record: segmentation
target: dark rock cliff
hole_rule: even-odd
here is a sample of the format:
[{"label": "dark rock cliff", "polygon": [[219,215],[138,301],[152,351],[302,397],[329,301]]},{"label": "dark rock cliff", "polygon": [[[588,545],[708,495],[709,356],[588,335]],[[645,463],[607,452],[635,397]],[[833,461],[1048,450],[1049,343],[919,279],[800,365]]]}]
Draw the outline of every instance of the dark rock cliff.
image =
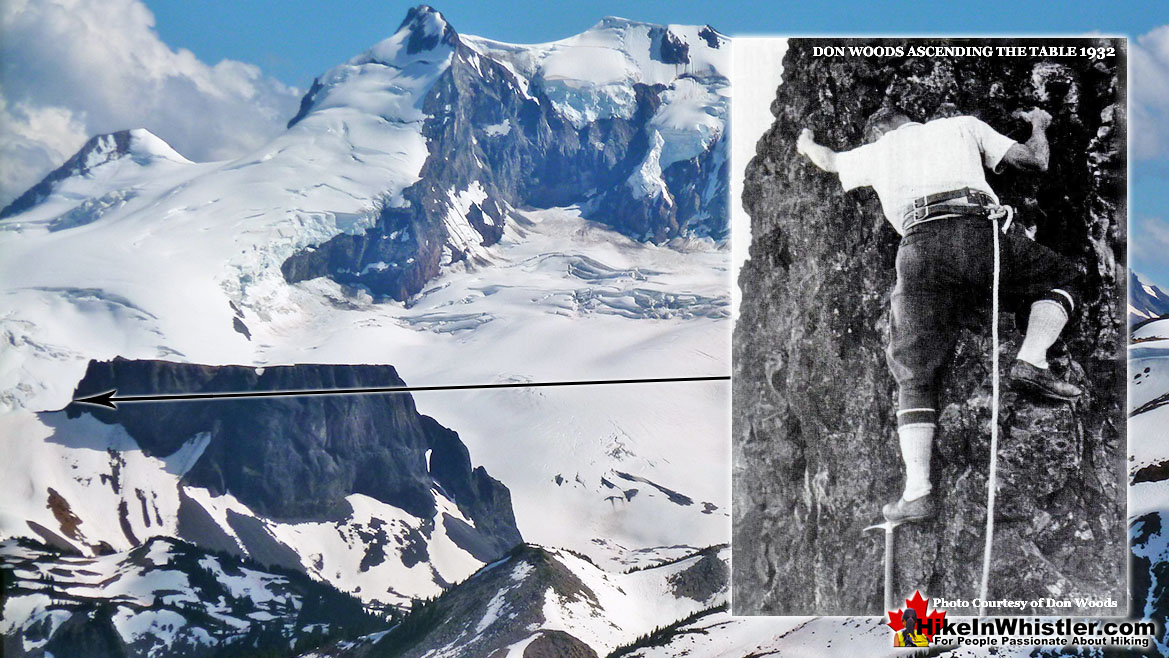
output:
[{"label": "dark rock cliff", "polygon": [[[196,464],[183,477],[183,483],[233,495],[258,514],[279,520],[331,519],[347,512],[344,497],[355,493],[370,496],[427,521],[435,515],[434,488],[443,491],[475,525],[458,534],[459,544],[484,561],[498,557],[520,541],[507,488],[479,467],[472,468],[468,452],[456,433],[417,411],[410,394],[262,398],[123,404],[116,411],[77,403],[66,408],[70,416],[88,412],[103,422],[121,424],[147,454],[166,457],[198,433],[210,433],[210,441]],[[214,366],[117,358],[108,362],[91,362],[76,391],[82,395],[117,389],[121,395],[176,393],[322,389],[404,386],[393,367],[368,365],[304,365],[268,367]]]},{"label": "dark rock cliff", "polygon": [[[897,236],[884,220],[871,189],[842,193],[837,176],[820,171],[794,150],[800,129],[811,128],[818,141],[840,152],[861,145],[864,119],[889,99],[918,121],[954,114],[972,114],[1019,141],[1029,137],[1029,127],[1010,117],[1014,110],[1039,106],[1052,113],[1050,170],[1044,174],[990,175],[991,184],[1026,224],[1037,227],[1036,240],[1076,260],[1088,290],[1077,323],[1069,328],[1053,362],[1089,392],[1076,404],[1051,404],[1005,391],[1002,400],[997,521],[990,598],[1113,598],[1126,611],[1124,314],[1125,300],[1125,75],[1123,55],[1098,62],[1083,57],[1025,58],[811,57],[811,40],[791,40],[772,112],[776,118],[747,170],[743,199],[751,218],[752,246],[740,279],[744,299],[734,342],[734,607],[739,614],[881,614],[883,541],[861,529],[879,520],[881,503],[897,498],[903,479],[894,424],[895,387],[884,360]],[[983,549],[989,440],[990,392],[988,317],[974,317],[947,371],[932,473],[940,511],[938,520],[899,528],[895,595],[923,594],[968,599],[977,597]],[[1000,368],[1008,369],[1018,345],[1015,317],[1005,312],[999,319],[1006,339]],[[1026,613],[1099,614],[1100,610],[1037,607]],[[895,40],[837,41],[833,45],[905,45]],[[1043,40],[1051,45],[1123,45]]]},{"label": "dark rock cliff", "polygon": [[[559,112],[537,78],[522,84],[510,68],[470,47],[447,24],[441,44],[454,48],[450,64],[423,101],[423,110],[428,116],[422,129],[430,150],[418,182],[404,192],[408,206],[382,208],[374,226],[360,235],[339,235],[323,244],[294,254],[281,265],[286,280],[292,283],[325,275],[343,284],[363,286],[376,296],[402,300],[420,291],[442,266],[463,261],[475,262],[475,248],[493,245],[501,239],[509,207],[544,207],[581,204],[583,215],[639,240],[661,243],[685,233],[722,239],[727,235],[726,136],[720,136],[701,155],[669,165],[661,172],[670,196],[637,198],[626,182],[651,150],[654,128],[648,123],[662,102],[665,85],[632,84],[633,106],[628,116],[603,118],[578,126]],[[455,211],[450,197],[475,185],[481,186],[487,199],[473,204],[464,217],[482,239],[478,244],[461,246],[449,238],[443,217]],[[689,61],[688,46],[666,28],[651,29],[651,56],[661,61],[683,65]],[[317,83],[303,101],[296,120],[308,114],[322,90]],[[727,47],[727,40],[709,29],[702,35],[707,48]],[[399,30],[416,30],[422,9],[414,9]],[[726,80],[720,77],[702,83],[721,86]]]}]

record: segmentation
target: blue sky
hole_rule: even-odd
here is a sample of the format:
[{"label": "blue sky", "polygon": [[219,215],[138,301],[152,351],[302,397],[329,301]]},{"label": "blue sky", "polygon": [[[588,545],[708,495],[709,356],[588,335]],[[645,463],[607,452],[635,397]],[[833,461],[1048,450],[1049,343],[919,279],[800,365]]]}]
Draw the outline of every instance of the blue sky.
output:
[{"label": "blue sky", "polygon": [[[1138,35],[1169,22],[1169,7],[1162,1],[1134,2],[1068,1],[1027,3],[994,1],[976,3],[888,1],[826,2],[736,2],[659,0],[552,3],[529,0],[479,2],[434,0],[431,4],[459,31],[500,40],[521,43],[549,41],[579,33],[608,14],[655,23],[709,24],[725,34],[885,33],[996,34],[1010,32],[1097,32]],[[391,34],[413,3],[366,0],[289,2],[278,0],[203,0],[199,2],[147,0],[161,38],[173,47],[188,48],[208,63],[227,58],[253,63],[290,85],[306,86],[314,76]]]},{"label": "blue sky", "polygon": [[[91,135],[136,127],[151,129],[193,160],[230,158],[266,142],[284,126],[312,78],[391,34],[414,3],[367,0],[246,0],[39,0],[0,2],[3,32],[0,42],[0,122],[8,129],[0,134],[0,206],[6,203],[72,154]],[[1162,1],[936,2],[738,2],[641,0],[550,4],[533,0],[485,2],[433,1],[458,31],[510,42],[545,42],[581,32],[607,14],[658,23],[709,24],[728,35],[789,34],[909,34],[1104,33],[1131,36],[1130,65],[1134,71],[1130,109],[1134,155],[1132,170],[1132,264],[1147,278],[1169,289],[1169,88],[1169,6]]]}]

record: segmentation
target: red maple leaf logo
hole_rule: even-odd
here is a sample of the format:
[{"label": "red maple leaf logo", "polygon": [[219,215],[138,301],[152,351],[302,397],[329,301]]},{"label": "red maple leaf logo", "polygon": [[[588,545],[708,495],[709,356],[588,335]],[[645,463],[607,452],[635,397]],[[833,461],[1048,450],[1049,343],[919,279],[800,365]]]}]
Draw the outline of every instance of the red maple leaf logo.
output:
[{"label": "red maple leaf logo", "polygon": [[[922,621],[921,632],[931,641],[936,633],[941,630],[946,611],[936,611],[928,612],[928,599],[922,597],[921,593],[916,591],[911,599],[906,599],[906,607],[913,609],[918,619]],[[889,620],[886,624],[895,632],[901,631],[904,627],[903,617],[904,609],[888,612]]]}]

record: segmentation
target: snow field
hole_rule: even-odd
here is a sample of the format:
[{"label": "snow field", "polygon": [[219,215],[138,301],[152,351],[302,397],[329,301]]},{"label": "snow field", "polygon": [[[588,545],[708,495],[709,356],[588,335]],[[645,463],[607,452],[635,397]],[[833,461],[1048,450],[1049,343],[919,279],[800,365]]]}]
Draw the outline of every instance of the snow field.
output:
[{"label": "snow field", "polygon": [[[39,411],[64,408],[89,359],[156,358],[207,364],[378,363],[395,365],[409,385],[717,375],[730,373],[726,250],[704,240],[677,240],[668,248],[634,242],[564,209],[512,213],[501,243],[485,249],[465,217],[471,202],[482,202],[482,187],[450,191],[449,232],[476,258],[454,266],[409,303],[375,303],[367,294],[322,279],[286,285],[279,267],[294,252],[371,225],[381,205],[401,206],[429,153],[421,133],[422,99],[452,61],[448,46],[410,55],[401,32],[323,76],[310,113],[273,142],[233,162],[192,164],[146,131],[134,132],[128,156],[102,161],[99,148],[86,175],[66,179],[34,210],[0,224],[0,332],[12,347],[0,353],[0,435],[13,459],[0,466],[7,502],[0,523],[2,536],[35,536],[26,521],[66,532],[43,498],[49,487],[60,493],[79,522],[68,540],[88,552],[101,541],[123,551],[155,534],[176,534],[180,479],[207,446],[199,436],[165,460],[146,456],[119,427]],[[614,572],[608,574],[566,553],[560,554],[618,615],[611,624],[577,602],[547,601],[549,620],[579,628],[599,647],[610,647],[607,630],[629,639],[710,603],[678,601],[648,575],[615,573],[629,564],[651,564],[729,536],[728,426],[729,386],[707,383],[421,394],[417,407],[460,433],[473,459],[511,489],[518,524],[526,540],[583,551]],[[465,36],[468,46],[519,73],[522,88],[536,83],[574,122],[632,113],[631,82],[669,86],[654,121],[656,147],[644,167],[648,189],[661,185],[661,168],[698,154],[723,133],[728,102],[726,40],[697,28],[669,26],[688,48],[690,64],[665,64],[651,46],[652,26],[607,18],[583,36],[524,48]],[[309,573],[370,601],[398,603],[438,593],[437,581],[460,581],[482,565],[445,536],[444,515],[464,520],[454,504],[435,492],[439,508],[425,542],[429,560],[405,567],[397,541],[421,532],[422,522],[364,496],[350,496],[351,517],[338,521],[291,524],[259,519],[268,532],[297,551]],[[233,496],[182,487],[235,540],[228,513],[256,516]],[[159,614],[118,620],[122,634],[175,638],[175,621]],[[125,578],[123,597],[186,587],[160,569]],[[246,575],[226,579],[232,591],[271,603],[277,600],[276,585]],[[446,28],[432,13],[422,28],[433,37]],[[372,543],[385,542],[385,560],[366,559]],[[508,135],[511,126],[495,126],[491,137]],[[119,514],[127,517],[133,538],[123,532]]]},{"label": "snow field", "polygon": [[[495,264],[489,268],[447,272],[407,306],[348,297],[351,308],[335,308],[346,294],[332,284],[317,281],[294,285],[300,315],[252,328],[259,344],[272,346],[257,352],[257,363],[392,362],[409,385],[720,375],[729,372],[730,325],[726,320],[726,251],[696,244],[690,253],[638,243],[582,220],[571,209],[534,212],[491,251]],[[476,462],[510,488],[520,530],[527,541],[579,550],[602,562],[622,559],[630,549],[683,544],[696,547],[720,543],[728,536],[729,475],[715,465],[729,463],[728,386],[725,382],[417,393],[416,407],[458,432]],[[654,319],[653,296],[628,300],[636,312],[561,303],[564,299],[578,300],[598,291],[629,295],[631,289],[680,295],[689,293],[711,301],[710,317]],[[652,486],[622,478],[617,472],[642,477],[693,500],[681,506]],[[704,514],[706,501],[718,508]],[[629,501],[622,492],[638,489]]]}]

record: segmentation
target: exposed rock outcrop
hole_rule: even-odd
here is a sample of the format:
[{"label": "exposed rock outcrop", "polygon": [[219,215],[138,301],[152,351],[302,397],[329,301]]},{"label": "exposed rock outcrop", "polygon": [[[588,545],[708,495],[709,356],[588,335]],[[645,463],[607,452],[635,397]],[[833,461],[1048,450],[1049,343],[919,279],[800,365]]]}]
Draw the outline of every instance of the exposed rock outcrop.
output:
[{"label": "exposed rock outcrop", "polygon": [[[417,182],[403,193],[406,203],[380,208],[373,226],[359,234],[341,234],[321,245],[294,254],[281,267],[289,283],[324,276],[345,284],[363,286],[375,295],[403,300],[418,292],[448,264],[463,262],[482,265],[488,259],[485,249],[501,240],[510,208],[581,205],[584,215],[634,238],[659,243],[684,234],[724,238],[727,234],[726,197],[727,151],[723,132],[703,137],[698,126],[653,125],[652,120],[669,95],[708,94],[707,114],[725,114],[727,99],[717,94],[728,82],[716,69],[696,69],[691,57],[694,47],[714,51],[727,46],[727,39],[706,27],[691,45],[665,27],[637,24],[619,19],[606,19],[593,30],[628,35],[629,45],[648,37],[649,52],[616,53],[629,60],[645,59],[675,67],[679,75],[671,85],[630,80],[598,86],[590,81],[565,81],[542,69],[520,70],[538,56],[523,51],[529,47],[489,43],[459,36],[436,11],[422,6],[411,11],[398,32],[408,31],[411,45],[416,35],[442,32],[442,38],[416,43],[419,50],[435,49],[434,58],[449,56],[449,63],[419,104],[426,117],[422,130],[429,153]],[[307,116],[333,91],[318,79],[308,93],[291,125]],[[681,154],[663,152],[663,147],[694,151]]]},{"label": "exposed rock outcrop", "polygon": [[[881,614],[882,542],[861,530],[880,519],[880,504],[897,497],[903,479],[894,425],[894,383],[884,363],[897,237],[884,220],[872,190],[843,193],[837,178],[816,168],[794,150],[800,129],[811,128],[819,141],[840,152],[859,146],[866,117],[889,99],[919,121],[956,113],[972,114],[1019,140],[1027,139],[1030,128],[1010,116],[1014,110],[1040,106],[1052,113],[1050,170],[1044,174],[990,175],[991,186],[1037,230],[1036,240],[1074,259],[1084,274],[1086,293],[1079,321],[1066,332],[1066,349],[1056,349],[1056,366],[1090,391],[1076,404],[1050,404],[1007,392],[1002,397],[998,504],[990,598],[1113,598],[1125,612],[1125,280],[1125,76],[1122,43],[1103,40],[1092,45],[1116,46],[1120,55],[1100,62],[1086,58],[812,57],[810,40],[791,40],[784,62],[784,78],[771,109],[776,118],[747,170],[743,199],[753,228],[750,256],[740,278],[744,298],[734,344],[734,608],[739,614]],[[941,514],[937,521],[901,526],[895,591],[967,599],[977,598],[984,532],[990,419],[989,330],[987,317],[972,317],[947,371],[932,473]],[[1018,346],[1015,318],[1005,312],[999,319],[1007,340],[1000,366],[1005,373]],[[1025,613],[1100,614],[1100,609],[1039,608]],[[902,40],[835,41],[848,45],[906,45]]]},{"label": "exposed rock outcrop", "polygon": [[[520,541],[507,488],[480,467],[472,468],[468,451],[454,432],[418,412],[410,394],[321,396],[123,404],[116,411],[77,403],[66,408],[71,416],[89,412],[103,422],[121,424],[148,455],[168,456],[197,434],[209,432],[210,440],[199,459],[181,481],[219,494],[230,493],[256,513],[275,520],[328,519],[344,514],[348,494],[364,494],[428,521],[436,517],[435,487],[452,500],[475,527],[458,532],[460,545],[483,561],[498,557]],[[117,360],[91,363],[77,390],[82,395],[117,389],[122,395],[175,393],[292,390],[404,386],[393,367],[366,365],[303,365],[256,368],[241,366],[209,366],[158,361]]]},{"label": "exposed rock outcrop", "polygon": [[0,645],[5,655],[38,658],[57,656],[90,656],[96,658],[145,658],[162,655],[192,658],[273,655],[297,655],[328,640],[357,636],[384,628],[395,620],[369,613],[359,600],[295,571],[269,571],[257,562],[205,550],[175,539],[156,537],[126,553],[90,558],[61,553],[26,539],[0,541],[0,571],[3,575],[3,596],[9,610],[20,609],[25,618],[10,619]]},{"label": "exposed rock outcrop", "polygon": [[727,571],[725,546],[711,547],[674,561],[620,574],[599,569],[584,557],[567,551],[524,544],[432,600],[417,604],[400,624],[387,632],[330,647],[326,655],[348,658],[418,658],[435,655],[481,656],[491,658],[522,655],[526,658],[592,658],[611,654],[619,643],[646,639],[651,631],[725,604]]},{"label": "exposed rock outcrop", "polygon": [[127,158],[141,164],[158,159],[181,163],[190,162],[165,142],[145,129],[134,129],[93,136],[69,159],[0,211],[1,220],[21,213],[41,203],[64,181],[72,177],[87,177],[104,164]]}]

